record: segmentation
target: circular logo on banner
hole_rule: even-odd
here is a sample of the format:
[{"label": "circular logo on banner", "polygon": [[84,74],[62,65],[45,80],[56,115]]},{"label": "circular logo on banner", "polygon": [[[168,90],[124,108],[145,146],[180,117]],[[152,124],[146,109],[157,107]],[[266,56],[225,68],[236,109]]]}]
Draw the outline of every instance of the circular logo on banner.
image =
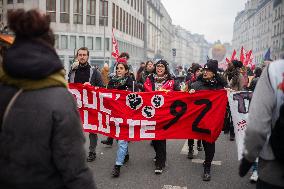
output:
[{"label": "circular logo on banner", "polygon": [[153,118],[155,114],[155,108],[151,106],[144,106],[142,109],[142,115],[146,118]]},{"label": "circular logo on banner", "polygon": [[161,108],[164,104],[164,97],[161,95],[154,95],[151,100],[151,103],[153,107],[157,108]]},{"label": "circular logo on banner", "polygon": [[132,94],[128,94],[126,97],[126,105],[132,109],[133,110],[138,110],[143,104],[143,100],[141,96],[137,94],[131,93]]}]

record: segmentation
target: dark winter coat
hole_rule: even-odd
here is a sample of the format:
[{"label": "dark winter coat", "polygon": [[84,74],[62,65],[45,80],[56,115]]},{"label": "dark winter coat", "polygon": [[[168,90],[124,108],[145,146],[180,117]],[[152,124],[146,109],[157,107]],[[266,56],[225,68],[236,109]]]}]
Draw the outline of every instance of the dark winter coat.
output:
[{"label": "dark winter coat", "polygon": [[[15,101],[1,126],[0,137],[0,188],[3,189],[63,189],[67,188],[74,189],[83,188],[96,189],[92,174],[86,163],[86,157],[84,147],[84,138],[82,130],[82,126],[76,104],[73,97],[65,87],[47,87],[39,89],[31,90],[22,92]],[[40,44],[34,43],[29,44],[30,48],[20,48],[22,45],[15,43],[19,48],[13,48],[8,50],[6,60],[10,67],[6,70],[8,75],[14,75],[18,72],[21,73],[21,78],[28,78],[28,74],[33,74],[32,79],[42,78],[57,70],[49,70],[50,73],[45,73],[41,66],[50,64],[50,67],[54,67],[54,63],[60,61],[57,55],[50,53],[42,59],[41,52],[51,52]],[[3,114],[11,97],[18,89],[16,87],[0,84],[0,116],[2,121]],[[33,60],[28,56],[21,56],[33,49],[36,56],[32,56]],[[21,70],[28,70],[28,72],[21,72],[16,65],[21,65]],[[10,51],[14,56],[9,55]]]},{"label": "dark winter coat", "polygon": [[224,88],[226,84],[226,82],[222,80],[222,78],[218,76],[213,79],[214,80],[208,81],[204,80],[202,76],[203,75],[200,75],[195,82],[191,84],[190,89],[193,89],[197,91],[198,90],[216,90]]},{"label": "dark winter coat", "polygon": [[79,66],[81,65],[77,65],[73,67],[72,67],[68,75],[68,82],[70,83],[74,83],[76,80],[76,74],[78,71],[85,72],[88,77],[86,78],[88,79],[81,80],[78,82],[76,83],[82,83],[88,82],[93,86],[104,87],[104,85],[102,79],[101,73],[95,68],[90,66],[88,62],[88,69],[84,69],[86,68]]}]

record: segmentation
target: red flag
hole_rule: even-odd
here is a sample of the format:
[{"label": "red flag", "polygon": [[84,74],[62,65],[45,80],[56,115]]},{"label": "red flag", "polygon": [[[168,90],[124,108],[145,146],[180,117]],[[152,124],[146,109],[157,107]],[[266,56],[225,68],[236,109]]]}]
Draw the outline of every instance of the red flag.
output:
[{"label": "red flag", "polygon": [[229,63],[230,63],[230,61],[227,57],[226,59],[226,62]]},{"label": "red flag", "polygon": [[250,50],[250,51],[246,53],[246,55],[245,59],[243,63],[244,63],[244,66],[247,66],[251,64],[252,62],[251,56],[252,54],[252,50]]},{"label": "red flag", "polygon": [[232,54],[230,62],[231,61],[232,61],[236,59],[235,57],[237,52],[236,52],[235,48]]},{"label": "red flag", "polygon": [[114,35],[114,31],[112,28],[112,40],[113,50],[112,55],[115,59],[116,61],[118,59],[119,55],[118,44],[116,39]]},{"label": "red flag", "polygon": [[245,57],[245,51],[243,47],[241,49],[240,57],[240,61],[244,63]]}]

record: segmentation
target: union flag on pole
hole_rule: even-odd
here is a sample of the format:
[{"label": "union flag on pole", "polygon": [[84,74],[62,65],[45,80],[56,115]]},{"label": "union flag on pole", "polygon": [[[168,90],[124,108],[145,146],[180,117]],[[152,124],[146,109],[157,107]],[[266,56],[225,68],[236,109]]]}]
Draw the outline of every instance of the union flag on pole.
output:
[{"label": "union flag on pole", "polygon": [[113,48],[112,55],[115,59],[116,61],[118,59],[119,55],[118,44],[116,39],[114,35],[114,29],[112,29],[112,42]]}]

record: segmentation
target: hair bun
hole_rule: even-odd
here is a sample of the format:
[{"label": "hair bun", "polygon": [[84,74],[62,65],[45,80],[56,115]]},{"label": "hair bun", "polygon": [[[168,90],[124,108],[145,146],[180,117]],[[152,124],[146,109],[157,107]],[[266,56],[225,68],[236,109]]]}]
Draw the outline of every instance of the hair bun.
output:
[{"label": "hair bun", "polygon": [[26,11],[23,9],[19,9],[15,10],[12,10],[8,12],[8,24],[10,29],[14,32],[15,32],[16,36],[21,37],[29,37],[27,38],[40,36],[46,33],[50,30],[50,20],[49,16],[41,14],[38,10],[33,9],[33,10]]}]

